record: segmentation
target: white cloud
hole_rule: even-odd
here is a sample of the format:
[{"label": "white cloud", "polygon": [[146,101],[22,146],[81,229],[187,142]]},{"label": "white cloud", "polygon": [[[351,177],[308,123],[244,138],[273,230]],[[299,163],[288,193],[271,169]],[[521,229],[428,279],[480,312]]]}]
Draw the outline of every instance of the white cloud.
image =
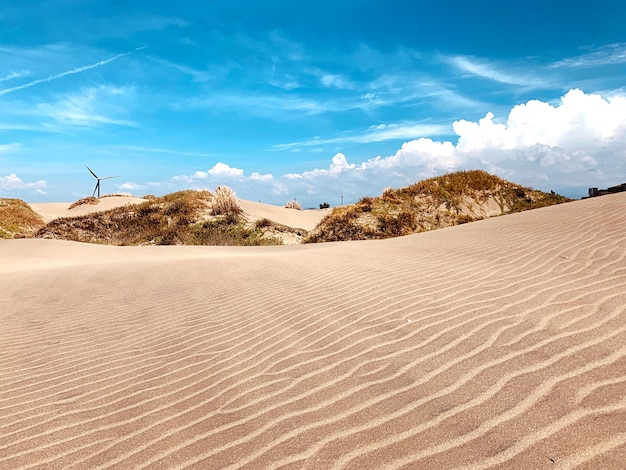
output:
[{"label": "white cloud", "polygon": [[108,146],[116,151],[116,152],[120,150],[128,152],[128,151],[137,152],[141,154],[146,153],[168,154],[175,155],[185,156],[200,157],[211,157],[215,156],[209,153],[195,152],[186,151],[174,149],[153,147],[149,147],[130,145],[113,145],[115,146]]},{"label": "white cloud", "polygon": [[135,190],[140,190],[157,187],[162,184],[158,182],[149,182],[144,184],[140,184],[130,181],[129,182],[125,182],[117,185],[118,189],[126,190],[130,191]]},{"label": "white cloud", "polygon": [[117,118],[110,116],[126,113],[129,101],[133,94],[134,90],[128,87],[103,86],[86,88],[77,93],[67,94],[59,97],[55,103],[43,103],[38,105],[35,111],[37,115],[48,117],[60,123],[90,127],[104,125],[114,125],[134,127],[138,125],[132,121]]},{"label": "white cloud", "polygon": [[387,186],[402,187],[422,179],[461,169],[483,169],[515,182],[545,190],[610,185],[626,182],[626,96],[615,95],[605,98],[596,94],[586,94],[579,90],[571,90],[554,104],[533,100],[513,107],[505,119],[500,120],[490,112],[477,121],[459,120],[451,125],[458,137],[456,142],[421,138],[407,141],[392,155],[375,157],[361,162],[352,162],[342,153],[335,154],[328,167],[277,176],[252,174],[246,177],[243,170],[222,163],[215,166],[212,176],[207,172],[198,172],[195,177],[179,177],[178,181],[200,181],[200,176],[205,176],[216,183],[230,184],[241,197],[256,200],[260,198],[276,204],[282,204],[285,197],[296,197],[308,208],[327,200],[332,204],[338,204],[340,195],[344,193],[346,201],[355,200],[363,196],[379,194]]},{"label": "white cloud", "polygon": [[249,179],[253,181],[268,182],[272,181],[273,179],[273,175],[271,174],[261,174],[257,172],[254,172],[250,175]]},{"label": "white cloud", "polygon": [[9,144],[0,144],[0,155],[3,154],[12,153],[16,151],[21,147],[21,143],[13,143]]},{"label": "white cloud", "polygon": [[465,72],[479,77],[495,81],[500,83],[519,86],[527,88],[540,88],[548,86],[545,78],[541,78],[521,72],[512,73],[503,69],[503,67],[499,67],[495,64],[487,61],[471,57],[461,56],[456,56],[452,57],[444,57],[443,60],[450,63]]},{"label": "white cloud", "polygon": [[235,178],[242,177],[244,173],[242,169],[231,167],[228,165],[221,162],[217,162],[212,168],[208,170],[208,174],[214,177],[218,177]]},{"label": "white cloud", "polygon": [[450,133],[450,127],[446,125],[418,123],[408,123],[381,124],[373,126],[362,132],[355,134],[349,134],[334,138],[328,139],[311,139],[306,141],[294,142],[274,145],[269,150],[298,150],[304,147],[308,147],[332,144],[361,143],[371,143],[392,140],[396,140],[411,139],[424,136],[429,136],[442,135]]},{"label": "white cloud", "polygon": [[0,90],[0,96],[1,96],[34,86],[39,84],[48,82],[62,78],[66,76],[76,74],[102,66],[114,61],[128,54],[129,53],[123,53],[90,65],[79,67],[46,77],[46,78],[34,80],[25,84]]},{"label": "white cloud", "polygon": [[333,88],[341,90],[351,90],[355,88],[355,84],[348,79],[344,76],[340,74],[332,74],[328,73],[330,74],[325,74],[320,77],[320,81],[323,86],[327,88]]},{"label": "white cloud", "polygon": [[41,180],[34,182],[30,183],[26,183],[21,179],[14,173],[7,176],[0,176],[0,191],[22,190],[27,189],[37,189],[40,194],[41,192],[41,188],[47,187],[47,183],[45,180]]},{"label": "white cloud", "polygon": [[345,170],[351,170],[355,168],[355,164],[349,164],[344,154],[338,152],[332,159],[332,161],[328,169],[315,169],[310,171],[306,171],[300,174],[286,174],[285,177],[289,179],[295,179],[308,178],[322,176],[329,176],[337,179]]},{"label": "white cloud", "polygon": [[14,79],[29,76],[32,74],[30,72],[26,70],[21,70],[23,71],[16,72],[12,71],[8,73],[4,76],[0,78],[0,82],[8,81]]},{"label": "white cloud", "polygon": [[605,45],[591,52],[575,57],[561,60],[551,64],[551,68],[569,67],[574,68],[583,68],[626,63],[626,43],[616,43]]}]

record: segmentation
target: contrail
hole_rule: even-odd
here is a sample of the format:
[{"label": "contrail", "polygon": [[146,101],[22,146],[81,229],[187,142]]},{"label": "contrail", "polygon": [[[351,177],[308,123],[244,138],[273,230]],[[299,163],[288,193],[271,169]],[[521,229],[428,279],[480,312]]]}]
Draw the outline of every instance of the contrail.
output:
[{"label": "contrail", "polygon": [[75,74],[102,66],[129,54],[130,53],[126,52],[96,63],[86,66],[80,67],[41,79],[34,80],[26,84],[0,90],[0,96],[34,86],[43,83],[58,79],[66,76]]}]

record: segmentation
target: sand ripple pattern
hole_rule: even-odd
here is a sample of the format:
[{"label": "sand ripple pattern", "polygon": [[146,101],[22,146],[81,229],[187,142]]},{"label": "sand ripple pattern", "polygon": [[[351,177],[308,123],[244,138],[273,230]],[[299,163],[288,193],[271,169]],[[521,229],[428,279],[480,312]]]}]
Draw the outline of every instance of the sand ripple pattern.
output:
[{"label": "sand ripple pattern", "polygon": [[47,240],[0,241],[0,469],[432,469],[555,468],[622,469],[626,457],[626,193],[562,205],[393,240],[287,247],[241,248],[193,247],[102,247]]}]

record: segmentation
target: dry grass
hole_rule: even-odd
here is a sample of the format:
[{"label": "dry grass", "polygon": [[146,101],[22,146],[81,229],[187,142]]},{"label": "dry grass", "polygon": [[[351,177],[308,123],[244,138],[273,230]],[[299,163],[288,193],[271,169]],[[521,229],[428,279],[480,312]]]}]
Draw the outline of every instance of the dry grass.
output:
[{"label": "dry grass", "polygon": [[546,193],[512,183],[483,171],[463,171],[421,181],[405,188],[397,189],[386,188],[381,196],[375,198],[367,197],[352,205],[336,208],[305,238],[304,243],[388,238],[465,223],[496,215],[522,211],[568,201],[565,197],[555,194]]},{"label": "dry grass", "polygon": [[[248,227],[237,211],[238,205],[233,205],[234,194],[222,188],[218,188],[220,196],[214,196],[208,191],[182,191],[151,199],[137,205],[119,207],[111,210],[78,217],[55,219],[36,234],[40,238],[56,238],[75,241],[115,245],[259,245],[279,244],[277,240],[263,237],[264,231],[256,227]],[[227,214],[214,215],[216,210],[216,200],[222,202],[218,210],[230,210]]]},{"label": "dry grass", "polygon": [[114,193],[110,194],[106,194],[101,196],[100,198],[115,197],[132,197],[134,196],[130,193]]},{"label": "dry grass", "polygon": [[8,239],[17,238],[26,238],[31,237],[40,229],[46,225],[41,217],[31,209],[29,205],[20,199],[0,198],[0,238]]},{"label": "dry grass", "polygon": [[300,203],[299,203],[294,199],[295,200],[288,201],[285,206],[285,208],[298,210],[302,210],[302,207]]},{"label": "dry grass", "polygon": [[99,203],[99,199],[95,197],[91,196],[93,197],[88,197],[80,199],[76,201],[69,206],[69,210],[79,206],[84,205],[96,205]]},{"label": "dry grass", "polygon": [[240,215],[242,212],[238,199],[232,189],[226,186],[217,186],[212,202],[212,211],[213,215]]}]

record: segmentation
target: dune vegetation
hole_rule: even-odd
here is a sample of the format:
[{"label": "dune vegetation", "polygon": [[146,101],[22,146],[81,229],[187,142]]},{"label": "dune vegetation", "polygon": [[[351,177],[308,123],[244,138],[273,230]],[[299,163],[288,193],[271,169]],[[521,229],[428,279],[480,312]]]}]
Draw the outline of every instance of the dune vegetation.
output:
[{"label": "dune vegetation", "polygon": [[114,245],[267,245],[281,244],[279,239],[266,235],[266,230],[254,224],[248,224],[242,216],[237,198],[230,188],[218,187],[214,194],[208,191],[180,191],[160,197],[149,196],[145,202],[81,216],[55,219],[35,235],[39,238],[53,238],[84,242]]},{"label": "dune vegetation", "polygon": [[546,193],[513,183],[481,170],[462,171],[424,180],[401,189],[386,189],[380,197],[364,197],[355,204],[334,208],[303,241],[305,243],[389,238],[461,224],[486,218],[565,202],[569,199],[552,192]]},{"label": "dune vegetation", "polygon": [[6,239],[31,237],[41,228],[45,226],[43,219],[36,213],[32,209],[29,205],[20,199],[0,198],[0,238]]},{"label": "dune vegetation", "polygon": [[[311,231],[285,226],[269,219],[249,220],[243,212],[235,193],[226,186],[217,187],[214,192],[189,190],[177,192],[160,197],[144,196],[145,202],[79,216],[59,218],[47,224],[25,203],[17,199],[0,199],[0,238],[32,237],[60,239],[101,244],[123,245],[275,245],[287,240],[305,243],[389,238],[461,224],[490,217],[566,202],[567,198],[554,193],[545,193],[507,181],[482,170],[456,172],[424,180],[400,189],[385,189],[380,197],[364,197],[355,204],[335,208]],[[70,207],[98,204],[99,199],[88,197],[75,202]],[[301,209],[293,200],[285,207]]]}]

